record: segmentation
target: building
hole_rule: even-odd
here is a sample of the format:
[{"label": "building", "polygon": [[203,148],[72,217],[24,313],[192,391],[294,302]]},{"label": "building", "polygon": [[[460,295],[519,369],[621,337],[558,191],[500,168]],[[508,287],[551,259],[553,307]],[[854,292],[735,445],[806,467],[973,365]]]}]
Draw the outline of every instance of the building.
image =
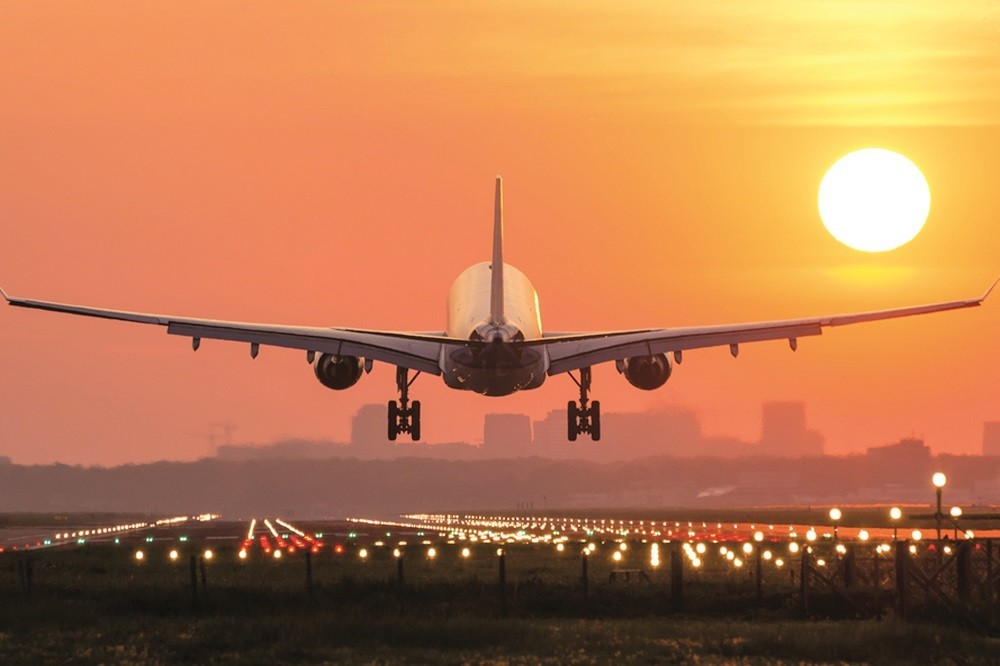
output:
[{"label": "building", "polygon": [[487,458],[510,457],[516,457],[532,455],[532,425],[530,417],[524,414],[486,414],[484,421],[484,433],[482,453]]},{"label": "building", "polygon": [[762,407],[762,432],[755,451],[757,455],[784,457],[802,457],[823,456],[824,438],[819,432],[808,429],[806,425],[805,404],[797,401],[775,401],[764,403]]},{"label": "building", "polygon": [[984,423],[982,455],[987,456],[1000,456],[1000,421],[988,421]]}]

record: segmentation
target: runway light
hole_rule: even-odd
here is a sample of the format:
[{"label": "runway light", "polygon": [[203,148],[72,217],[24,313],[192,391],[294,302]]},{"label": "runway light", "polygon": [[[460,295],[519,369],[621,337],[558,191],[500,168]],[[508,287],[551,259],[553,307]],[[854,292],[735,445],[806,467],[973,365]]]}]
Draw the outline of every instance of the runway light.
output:
[{"label": "runway light", "polygon": [[203,554],[203,556],[205,560],[209,560],[213,559],[214,555],[213,551],[210,549],[206,549]]},{"label": "runway light", "polygon": [[973,530],[966,530],[964,534],[965,538],[970,540],[974,538],[974,534]]},{"label": "runway light", "polygon": [[762,554],[763,559],[766,561],[770,561],[772,558],[772,552],[769,550],[765,550]]},{"label": "runway light", "polygon": [[949,513],[952,518],[959,518],[963,512],[960,506],[954,506],[950,509]]},{"label": "runway light", "polygon": [[836,550],[840,555],[846,554],[847,550],[846,546],[843,544],[839,544],[836,546]]},{"label": "runway light", "polygon": [[565,548],[563,543],[560,543],[556,545],[556,551],[560,553],[564,552]]},{"label": "runway light", "polygon": [[941,472],[937,472],[932,475],[932,484],[937,488],[941,488],[945,486],[947,482],[947,478],[945,474]]},{"label": "runway light", "polygon": [[361,559],[365,559],[368,557],[368,553],[367,549],[363,548],[359,550],[358,554]]},{"label": "runway light", "polygon": [[783,567],[784,563],[783,559],[779,558],[775,560],[775,566],[779,568]]},{"label": "runway light", "polygon": [[691,562],[692,566],[695,568],[700,568],[702,565],[702,560],[699,558],[695,557]]},{"label": "runway light", "polygon": [[911,534],[912,539],[915,541],[920,541],[922,538],[922,532],[918,529],[914,529]]},{"label": "runway light", "polygon": [[241,549],[238,554],[239,559],[244,560],[247,558],[248,554],[246,550],[245,549]]},{"label": "runway light", "polygon": [[753,535],[753,540],[758,543],[763,541],[764,535],[762,531],[756,531]]},{"label": "runway light", "polygon": [[179,554],[177,550],[171,550],[169,553],[169,558],[171,561],[175,561],[179,558]]},{"label": "runway light", "polygon": [[821,559],[817,559],[816,563],[818,567],[819,566],[822,567],[826,565],[826,561],[824,559],[820,558]]},{"label": "runway light", "polygon": [[471,553],[470,549],[468,547],[464,547],[461,552],[461,556],[466,559],[470,558]]},{"label": "runway light", "polygon": [[706,545],[703,543],[698,543],[695,547],[696,552],[700,555],[705,553],[707,549]]},{"label": "runway light", "polygon": [[144,558],[144,554],[142,550],[137,550],[134,556],[137,561],[142,561]]},{"label": "runway light", "polygon": [[799,544],[796,542],[791,542],[788,547],[790,553],[795,554],[799,552],[800,548]]},{"label": "runway light", "polygon": [[394,558],[400,558],[402,554],[399,548],[394,548],[393,553]]},{"label": "runway light", "polygon": [[861,541],[867,541],[870,537],[869,532],[865,529],[861,529],[858,533],[858,539]]},{"label": "runway light", "polygon": [[831,520],[835,522],[839,521],[842,517],[842,511],[838,508],[831,508],[829,512],[829,516]]},{"label": "runway light", "polygon": [[753,549],[753,545],[751,543],[747,542],[742,545],[742,551],[746,554],[748,555],[752,553]]},{"label": "runway light", "polygon": [[626,551],[628,548],[628,547],[627,543],[623,542],[619,545],[619,549],[622,551]]},{"label": "runway light", "polygon": [[892,507],[890,510],[890,518],[893,520],[900,520],[902,516],[902,510],[898,507]]},{"label": "runway light", "polygon": [[733,563],[736,568],[741,568],[743,565],[743,561],[738,558],[733,561]]},{"label": "runway light", "polygon": [[615,551],[612,556],[614,561],[616,562],[620,562],[622,558],[622,553],[619,551]]},{"label": "runway light", "polygon": [[735,559],[735,553],[732,551],[728,551],[726,554],[726,559],[730,561],[736,560]]},{"label": "runway light", "polygon": [[812,542],[816,540],[817,538],[817,534],[815,530],[811,529],[807,531],[806,536],[807,541]]},{"label": "runway light", "polygon": [[427,549],[427,555],[428,559],[433,559],[436,557],[437,553],[436,549],[432,547]]},{"label": "runway light", "polygon": [[273,555],[274,559],[280,559],[282,556],[282,551],[279,549],[277,549],[273,551]]}]

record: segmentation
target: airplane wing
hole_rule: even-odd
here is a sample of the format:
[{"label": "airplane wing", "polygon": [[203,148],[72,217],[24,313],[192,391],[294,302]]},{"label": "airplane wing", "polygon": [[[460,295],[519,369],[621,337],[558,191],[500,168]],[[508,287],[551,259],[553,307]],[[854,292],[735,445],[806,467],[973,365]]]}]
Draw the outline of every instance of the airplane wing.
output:
[{"label": "airplane wing", "polygon": [[544,346],[550,362],[548,373],[553,375],[611,361],[619,361],[627,358],[674,352],[676,360],[684,350],[728,345],[733,355],[738,354],[738,344],[768,340],[787,339],[794,350],[799,337],[820,335],[825,327],[889,319],[978,306],[986,299],[1000,280],[999,278],[980,298],[877,311],[800,319],[730,325],[664,329],[650,329],[614,332],[549,335],[538,340],[524,341],[523,346]]},{"label": "airplane wing", "polygon": [[11,297],[0,288],[0,294],[12,306],[29,308],[138,323],[165,326],[168,334],[191,337],[196,350],[202,338],[242,342],[251,344],[251,354],[255,356],[260,345],[266,345],[304,350],[308,352],[358,356],[436,375],[440,375],[439,361],[443,347],[466,347],[477,343],[428,334],[313,327],[304,327],[199,319],[104,309]]}]

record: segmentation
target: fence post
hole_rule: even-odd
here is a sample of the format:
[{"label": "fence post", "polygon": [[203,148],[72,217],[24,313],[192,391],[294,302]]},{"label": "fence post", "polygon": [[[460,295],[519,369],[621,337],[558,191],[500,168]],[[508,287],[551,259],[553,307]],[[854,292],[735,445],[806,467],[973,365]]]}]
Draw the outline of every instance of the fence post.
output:
[{"label": "fence post", "polygon": [[309,603],[313,602],[312,571],[311,550],[307,548],[305,551],[306,579],[307,597]]},{"label": "fence post", "polygon": [[846,547],[846,551],[843,562],[843,575],[844,585],[846,589],[850,589],[852,587],[854,578],[855,554],[854,545],[849,543]]},{"label": "fence post", "polygon": [[968,600],[969,595],[970,579],[969,572],[971,560],[971,551],[968,540],[958,544],[958,552],[956,555],[956,582],[958,598],[964,605]]},{"label": "fence post", "polygon": [[800,590],[801,608],[803,613],[807,613],[809,605],[809,592],[810,554],[808,545],[803,545],[800,550],[801,556]]},{"label": "fence post", "polygon": [[895,563],[896,585],[896,592],[898,611],[901,618],[906,619],[907,611],[907,595],[908,571],[909,561],[908,556],[909,540],[902,540],[895,542]]},{"label": "fence post", "polygon": [[506,583],[506,561],[505,550],[501,549],[499,555],[499,582],[500,604],[501,616],[506,618],[507,614]]},{"label": "fence post", "polygon": [[762,543],[757,543],[755,547],[756,560],[755,565],[756,568],[755,573],[755,594],[758,601],[762,599]]},{"label": "fence post", "polygon": [[674,602],[681,603],[683,599],[683,554],[680,541],[675,540],[671,542],[671,597]]},{"label": "fence post", "polygon": [[196,609],[198,605],[198,587],[196,555],[190,555],[190,568],[191,596],[192,609]]},{"label": "fence post", "polygon": [[207,584],[207,577],[205,561],[204,557],[199,557],[198,560],[200,572],[201,584],[203,595],[207,600],[208,595]]},{"label": "fence post", "polygon": [[994,571],[993,548],[993,540],[986,540],[987,575],[987,601],[991,619],[994,611],[995,592]]}]

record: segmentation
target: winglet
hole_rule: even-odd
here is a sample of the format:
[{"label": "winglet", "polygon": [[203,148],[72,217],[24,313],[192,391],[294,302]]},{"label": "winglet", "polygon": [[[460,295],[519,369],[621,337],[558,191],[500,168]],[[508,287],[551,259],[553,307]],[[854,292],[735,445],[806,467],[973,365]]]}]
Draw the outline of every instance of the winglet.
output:
[{"label": "winglet", "polygon": [[0,294],[9,304],[11,300],[7,293],[1,288],[0,289]]},{"label": "winglet", "polygon": [[504,312],[503,248],[503,213],[502,178],[497,175],[495,189],[495,207],[493,245],[493,250],[491,268],[492,273],[491,288],[490,317],[491,323],[498,326],[505,323]]},{"label": "winglet", "polygon": [[986,291],[983,295],[979,300],[981,302],[985,301],[1000,281],[1000,277],[998,277],[993,283]]}]

